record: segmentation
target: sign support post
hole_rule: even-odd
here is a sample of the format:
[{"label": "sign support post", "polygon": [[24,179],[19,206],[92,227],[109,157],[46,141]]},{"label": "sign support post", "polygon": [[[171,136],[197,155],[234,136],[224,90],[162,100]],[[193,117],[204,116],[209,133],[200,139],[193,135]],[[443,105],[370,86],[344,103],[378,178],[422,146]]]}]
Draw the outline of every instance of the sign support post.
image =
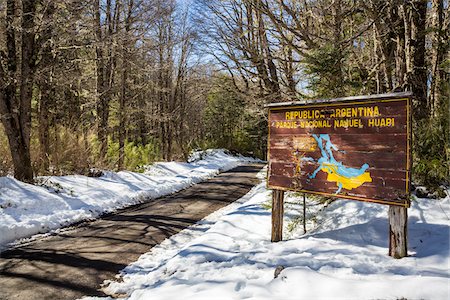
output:
[{"label": "sign support post", "polygon": [[389,206],[389,256],[396,258],[402,258],[407,256],[407,221],[408,217],[407,212],[407,208],[403,207],[393,206]]},{"label": "sign support post", "polygon": [[284,191],[274,189],[276,190],[272,190],[272,227],[271,242],[278,242],[282,240],[283,223],[284,207]]},{"label": "sign support post", "polygon": [[304,192],[303,195],[303,228],[305,235],[306,233],[306,205],[306,196]]}]

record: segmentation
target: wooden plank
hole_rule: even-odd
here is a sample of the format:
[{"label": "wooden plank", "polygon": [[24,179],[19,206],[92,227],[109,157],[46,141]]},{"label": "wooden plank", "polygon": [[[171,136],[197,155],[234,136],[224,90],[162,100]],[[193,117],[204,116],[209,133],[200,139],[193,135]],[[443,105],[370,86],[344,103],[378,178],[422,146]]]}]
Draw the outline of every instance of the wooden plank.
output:
[{"label": "wooden plank", "polygon": [[[379,151],[346,151],[344,152],[334,152],[333,155],[335,159],[347,167],[360,168],[364,163],[368,164],[371,170],[376,169],[403,169],[403,170],[407,169],[406,151],[398,151],[390,153]],[[279,163],[287,162],[296,163],[295,151],[288,149],[271,149],[269,157],[269,161]],[[301,158],[299,162],[302,166],[314,164],[316,167],[320,166],[317,162],[322,156],[319,150],[312,153],[300,153]],[[309,158],[315,161],[304,160],[304,158]]]},{"label": "wooden plank", "polygon": [[[271,134],[277,135],[280,134],[301,134],[307,133],[311,134],[315,133],[319,134],[323,134],[327,133],[332,134],[357,134],[361,131],[361,128],[353,128],[351,127],[347,128],[343,127],[335,128],[334,127],[328,128],[300,128],[302,127],[294,128],[277,128],[275,123],[273,124],[270,129]],[[402,133],[406,132],[406,125],[397,125],[394,127],[370,127],[366,126],[362,128],[366,134],[386,134],[386,135],[398,133]]]},{"label": "wooden plank", "polygon": [[[294,186],[299,186],[303,189],[311,189],[309,190],[319,189],[324,192],[326,192],[334,194],[338,189],[338,184],[334,181],[330,181],[323,173],[318,177],[314,178],[314,180],[298,178],[299,177],[288,177],[281,175],[280,176],[274,175],[269,178],[269,184],[275,186],[281,186],[286,185],[290,188],[294,188]],[[380,189],[375,194],[383,194],[382,190],[386,190],[390,191],[389,194],[395,193],[397,195],[402,195],[405,189],[406,181],[405,179],[401,179],[393,178],[390,183],[389,181],[384,188],[380,188],[380,182],[368,182],[358,187],[354,188],[350,190],[345,190],[340,193],[343,194],[361,194],[364,189],[368,190],[375,190]]]},{"label": "wooden plank", "polygon": [[[277,112],[275,116],[280,116],[284,119],[285,115],[289,120],[296,119],[318,119],[331,118],[335,119],[340,118],[364,118],[407,115],[406,111],[401,109],[404,107],[404,101],[398,100],[399,101],[385,103],[374,101],[370,103],[366,102],[360,103],[346,103],[322,105],[313,105],[315,104],[295,107],[276,108],[269,110],[272,112]],[[298,111],[295,113],[289,113],[292,111]]]},{"label": "wooden plank", "polygon": [[372,199],[378,202],[385,199],[389,199],[396,203],[407,204],[408,196],[405,192],[404,185],[405,187],[407,181],[403,182],[403,188],[388,187],[381,189],[377,186],[369,186],[365,185],[351,190],[342,190],[338,193],[338,187],[336,183],[327,181],[321,181],[318,185],[317,183],[311,184],[300,181],[294,178],[292,179],[281,176],[272,176],[269,180],[268,184],[269,188],[284,188],[287,190],[294,190],[312,192],[318,192],[327,195],[325,196],[351,199],[354,198],[364,198],[366,194],[370,193],[371,197],[368,201]]},{"label": "wooden plank", "polygon": [[[402,181],[406,179],[407,174],[407,170],[402,168],[398,169],[386,168],[378,168],[376,169],[371,169],[370,172],[372,179],[377,178],[382,181],[386,181],[397,179]],[[273,175],[286,176],[291,177],[295,176],[296,166],[296,162],[281,162],[275,161],[270,163],[270,173]],[[314,172],[319,165],[317,163],[307,162],[301,165],[300,175],[306,179],[307,179],[312,172]],[[315,177],[319,180],[326,180],[326,176],[327,176],[325,172],[319,171]],[[380,183],[384,186],[387,184]]]},{"label": "wooden plank", "polygon": [[402,98],[408,98],[412,96],[412,92],[397,92],[395,93],[374,94],[368,95],[364,95],[352,96],[336,98],[330,98],[310,100],[283,102],[265,104],[264,107],[271,108],[277,108],[289,106],[298,106],[302,105],[315,104],[315,105],[323,103],[327,104],[331,103],[348,102],[365,102],[369,100],[387,100],[392,99],[396,100]]},{"label": "wooden plank", "polygon": [[[389,118],[395,118],[400,120],[404,120],[407,116],[407,112],[403,110],[399,110],[395,107],[391,107],[384,109],[381,113],[374,115],[370,115],[350,114],[342,116],[335,116],[333,112],[333,107],[331,110],[322,110],[322,113],[316,109],[303,109],[298,111],[293,109],[280,110],[272,113],[270,120],[273,122],[280,121],[302,121],[304,122],[318,120],[327,120],[331,121],[331,124],[334,125],[334,120],[357,119],[364,121],[362,125],[368,124],[368,120],[374,119]],[[339,110],[334,110],[335,112]]]},{"label": "wooden plank", "polygon": [[[340,145],[340,150],[345,151],[367,151],[370,146],[370,151],[378,151],[383,152],[390,151],[394,152],[401,151],[406,151],[407,136],[406,133],[395,133],[393,134],[385,134],[381,135],[367,134],[342,134],[334,136],[333,140],[335,143]],[[311,136],[311,135],[305,133],[294,135],[290,133],[288,134],[275,134],[271,133],[271,138],[269,142],[269,146],[272,151],[279,149],[291,149],[295,147],[293,139],[305,139]]]}]

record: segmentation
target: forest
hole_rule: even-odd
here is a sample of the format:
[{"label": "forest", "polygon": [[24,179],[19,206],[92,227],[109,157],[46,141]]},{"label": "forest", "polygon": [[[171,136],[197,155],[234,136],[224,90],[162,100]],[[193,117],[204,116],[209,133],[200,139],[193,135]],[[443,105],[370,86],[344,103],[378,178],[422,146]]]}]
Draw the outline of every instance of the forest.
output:
[{"label": "forest", "polygon": [[98,169],[139,171],[143,166],[159,160],[184,160],[193,149],[224,148],[265,159],[267,147],[267,103],[409,91],[413,92],[413,181],[441,192],[439,187],[449,183],[450,155],[449,127],[450,69],[450,15],[447,0],[118,0],[0,0],[0,176],[12,175],[21,181],[32,182],[37,175],[88,174]]}]

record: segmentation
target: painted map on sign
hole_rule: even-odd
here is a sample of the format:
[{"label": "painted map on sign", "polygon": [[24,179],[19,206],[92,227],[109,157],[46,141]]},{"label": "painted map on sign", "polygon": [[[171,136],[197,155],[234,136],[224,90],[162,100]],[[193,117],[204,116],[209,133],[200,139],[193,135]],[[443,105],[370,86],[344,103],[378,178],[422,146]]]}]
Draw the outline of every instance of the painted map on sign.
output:
[{"label": "painted map on sign", "polygon": [[[340,193],[342,189],[351,190],[360,186],[367,182],[373,182],[369,172],[365,172],[370,166],[365,162],[359,169],[355,168],[347,167],[341,162],[338,161],[334,158],[333,151],[339,151],[339,149],[332,143],[329,134],[314,134],[311,136],[316,140],[322,156],[318,160],[319,167],[308,177],[313,180],[316,177],[317,173],[321,171],[327,173],[327,181],[336,183],[338,188],[335,194]],[[312,157],[303,157],[302,160],[307,161],[315,161]]]}]

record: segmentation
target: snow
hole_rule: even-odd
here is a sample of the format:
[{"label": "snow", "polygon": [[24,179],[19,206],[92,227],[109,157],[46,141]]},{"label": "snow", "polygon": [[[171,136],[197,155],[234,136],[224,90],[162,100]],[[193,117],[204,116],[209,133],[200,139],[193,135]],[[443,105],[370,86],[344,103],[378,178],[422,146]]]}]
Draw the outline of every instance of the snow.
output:
[{"label": "snow", "polygon": [[[346,200],[339,200],[323,203],[316,197],[307,198],[307,232],[305,235],[299,219],[302,206],[299,196],[291,192],[287,195],[284,225],[284,242],[270,243],[271,218],[270,209],[270,191],[266,190],[263,170],[259,175],[262,181],[240,200],[207,217],[195,225],[166,240],[125,268],[120,274],[121,280],[105,282],[104,292],[115,297],[122,296],[130,300],[149,299],[255,299],[450,299],[449,227],[450,197],[440,200],[421,199],[415,198],[409,211],[409,257],[397,260],[388,256],[388,233],[387,206]],[[284,270],[274,279],[276,267]],[[105,298],[87,297],[84,300]]]},{"label": "snow", "polygon": [[0,250],[7,247],[17,239],[26,238],[39,233],[45,233],[82,220],[95,218],[102,214],[173,193],[218,174],[222,171],[226,171],[246,162],[255,161],[254,159],[229,154],[226,150],[217,149],[213,150],[201,151],[193,153],[188,163],[178,162],[162,162],[146,167],[144,174],[125,171],[119,172],[105,172],[103,176],[95,178],[78,175],[68,176],[53,176],[36,178],[40,185],[32,185],[21,182],[9,177],[0,177]]}]

